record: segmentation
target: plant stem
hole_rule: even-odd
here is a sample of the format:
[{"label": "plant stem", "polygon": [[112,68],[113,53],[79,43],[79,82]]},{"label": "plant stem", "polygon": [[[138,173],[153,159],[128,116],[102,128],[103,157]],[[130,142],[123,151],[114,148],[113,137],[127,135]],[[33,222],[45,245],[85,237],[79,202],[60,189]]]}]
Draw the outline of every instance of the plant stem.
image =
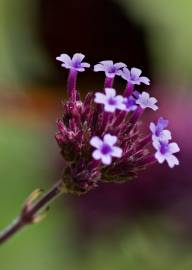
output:
[{"label": "plant stem", "polygon": [[[0,234],[0,245],[4,243],[11,238],[19,231],[24,227],[29,224],[32,224],[37,222],[41,220],[43,216],[42,216],[40,212],[53,201],[59,196],[63,194],[65,190],[64,184],[62,180],[59,180],[56,184],[35,203],[33,203],[34,200],[37,196],[31,195],[24,205],[23,209],[22,209],[20,214],[15,220],[15,221],[5,228]],[[38,193],[38,198],[40,194],[40,192],[39,191]]]}]

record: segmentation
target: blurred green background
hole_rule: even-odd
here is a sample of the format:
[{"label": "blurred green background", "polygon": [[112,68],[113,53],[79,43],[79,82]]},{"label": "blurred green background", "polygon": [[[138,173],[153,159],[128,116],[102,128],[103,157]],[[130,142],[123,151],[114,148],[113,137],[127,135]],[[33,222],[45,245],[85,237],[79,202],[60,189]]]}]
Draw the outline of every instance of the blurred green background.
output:
[{"label": "blurred green background", "polygon": [[[180,167],[171,171],[165,166],[156,166],[148,172],[143,173],[135,182],[122,185],[103,185],[89,194],[78,198],[68,195],[53,204],[47,218],[40,224],[28,227],[5,245],[0,248],[0,270],[26,270],[34,269],[39,270],[66,269],[70,270],[83,269],[107,269],[158,270],[164,269],[185,270],[192,269],[192,182],[190,169],[192,158],[191,138],[192,134],[192,124],[189,119],[192,112],[191,84],[192,60],[191,49],[192,45],[191,14],[192,3],[188,0],[179,1],[149,0],[101,0],[85,1],[71,0],[70,3],[60,0],[35,1],[29,0],[0,0],[0,179],[1,183],[0,194],[0,228],[6,226],[17,214],[25,198],[37,187],[48,189],[55,180],[59,178],[62,170],[62,162],[57,145],[54,140],[55,121],[61,112],[60,100],[65,98],[65,89],[66,71],[62,70],[54,58],[62,52],[71,54],[78,52],[85,53],[88,61],[93,65],[97,61],[109,58],[142,68],[147,76],[152,78],[152,92],[159,97],[162,115],[171,120],[171,128],[182,149]],[[99,87],[104,77],[89,72],[83,74],[78,82],[79,88],[84,92],[89,89]]]}]

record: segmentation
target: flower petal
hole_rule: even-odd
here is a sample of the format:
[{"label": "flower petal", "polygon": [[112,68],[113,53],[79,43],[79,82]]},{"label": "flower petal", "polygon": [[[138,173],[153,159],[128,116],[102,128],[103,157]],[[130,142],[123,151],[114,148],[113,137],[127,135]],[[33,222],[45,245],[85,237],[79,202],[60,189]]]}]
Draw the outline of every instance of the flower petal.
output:
[{"label": "flower petal", "polygon": [[106,165],[110,165],[112,161],[112,159],[110,155],[101,155],[101,159],[102,163]]},{"label": "flower petal", "polygon": [[161,136],[161,140],[166,140],[167,141],[171,140],[172,136],[171,137],[171,132],[168,130],[163,130],[161,133],[160,138]]},{"label": "flower petal", "polygon": [[103,60],[105,61],[101,61],[100,64],[104,65],[105,68],[113,66],[113,61],[111,60]]},{"label": "flower petal", "polygon": [[159,150],[161,146],[159,141],[155,140],[153,140],[152,143],[153,147],[157,150]]},{"label": "flower petal", "polygon": [[165,160],[165,156],[163,155],[158,151],[155,153],[155,158],[157,159],[160,164],[162,164]]},{"label": "flower petal", "polygon": [[180,149],[177,143],[172,142],[172,143],[169,144],[169,151],[171,154],[176,153],[180,151]]},{"label": "flower petal", "polygon": [[81,53],[75,53],[72,58],[72,62],[74,63],[78,62],[79,63],[83,62],[82,61],[85,57],[85,55]]},{"label": "flower petal", "polygon": [[95,97],[94,102],[101,104],[105,104],[106,102],[106,96],[104,94],[97,92],[96,94],[95,92]]},{"label": "flower petal", "polygon": [[103,143],[101,139],[97,136],[95,136],[91,138],[90,143],[93,147],[98,148],[100,148],[101,147]]},{"label": "flower petal", "polygon": [[114,97],[116,94],[116,90],[113,88],[105,88],[105,90],[106,96],[110,97]]},{"label": "flower petal", "polygon": [[66,64],[71,65],[72,60],[71,59],[69,55],[65,54],[62,54],[58,57],[56,57],[56,60],[60,61]]},{"label": "flower petal", "polygon": [[116,106],[108,104],[107,102],[104,106],[104,110],[107,112],[115,112],[116,108]]},{"label": "flower petal", "polygon": [[121,77],[127,81],[131,80],[130,79],[130,73],[129,69],[125,67],[126,68],[123,68],[121,76],[123,76]]},{"label": "flower petal", "polygon": [[89,68],[90,66],[90,64],[86,62],[82,62],[81,65],[82,68]]},{"label": "flower petal", "polygon": [[94,66],[94,71],[96,72],[101,71],[105,71],[105,69],[103,65],[101,64],[97,64],[95,65]]},{"label": "flower petal", "polygon": [[142,72],[143,71],[137,68],[133,67],[132,69],[131,67],[131,75],[137,78],[141,75]]},{"label": "flower petal", "polygon": [[115,136],[109,135],[111,134],[106,134],[104,137],[104,142],[109,145],[112,146],[117,142],[117,137]]},{"label": "flower petal", "polygon": [[144,91],[144,92],[141,93],[139,97],[141,97],[143,99],[149,99],[150,98],[149,93]]},{"label": "flower petal", "polygon": [[154,134],[156,131],[156,127],[154,123],[152,122],[151,122],[149,127],[151,132]]},{"label": "flower petal", "polygon": [[155,111],[158,110],[159,107],[156,105],[150,105],[152,106],[147,106],[150,108]]},{"label": "flower petal", "polygon": [[102,154],[101,153],[99,150],[95,150],[94,152],[93,150],[92,157],[96,160],[102,159],[101,158]]},{"label": "flower petal", "polygon": [[125,63],[119,62],[117,63],[115,63],[114,66],[118,69],[119,69],[123,68],[127,66]]},{"label": "flower petal", "polygon": [[150,85],[150,79],[146,77],[143,76],[139,78],[140,83],[143,83],[147,85]]},{"label": "flower petal", "polygon": [[174,155],[170,155],[166,157],[166,160],[170,168],[172,168],[176,165],[179,165],[179,161]]},{"label": "flower petal", "polygon": [[113,146],[113,151],[111,155],[115,157],[119,157],[118,158],[122,157],[122,154],[123,152],[121,148],[116,146]]}]

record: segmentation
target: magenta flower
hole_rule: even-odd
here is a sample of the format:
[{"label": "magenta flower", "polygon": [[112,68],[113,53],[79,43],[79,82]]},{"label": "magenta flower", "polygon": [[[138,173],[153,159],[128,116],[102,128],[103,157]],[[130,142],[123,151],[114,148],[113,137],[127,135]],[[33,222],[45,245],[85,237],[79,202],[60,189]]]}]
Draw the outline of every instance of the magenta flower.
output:
[{"label": "magenta flower", "polygon": [[106,77],[110,78],[114,78],[117,75],[121,76],[121,69],[127,66],[125,65],[127,64],[121,63],[123,62],[115,63],[114,65],[113,61],[109,60],[105,60],[107,61],[101,61],[98,65],[97,63],[94,67],[94,71],[96,72],[101,71],[105,72]]},{"label": "magenta flower", "polygon": [[110,165],[112,162],[112,157],[121,158],[122,156],[122,149],[119,147],[113,145],[117,142],[117,137],[109,134],[106,134],[102,141],[99,137],[95,136],[91,138],[90,143],[92,146],[96,148],[92,154],[93,158],[96,160],[101,160],[102,163],[106,165]]},{"label": "magenta flower", "polygon": [[157,99],[153,97],[151,97],[150,98],[149,93],[145,92],[142,92],[142,93],[138,95],[138,97],[136,101],[136,104],[141,105],[139,106],[143,109],[150,108],[155,111],[159,108],[157,107],[159,106],[155,105],[157,103]]},{"label": "magenta flower", "polygon": [[140,76],[142,72],[140,69],[134,67],[129,70],[129,69],[125,67],[121,72],[121,74],[122,78],[126,80],[129,83],[133,85],[140,85],[142,83],[148,85],[150,85],[150,81],[149,78],[142,76]]},{"label": "magenta flower", "polygon": [[82,61],[84,58],[86,56],[80,53],[75,53],[72,58],[68,55],[66,54],[62,54],[58,57],[56,57],[57,60],[62,62],[62,64],[61,66],[66,68],[67,69],[71,69],[75,70],[79,72],[81,72],[85,71],[85,68],[89,68],[90,66],[90,64],[86,62],[82,62]]},{"label": "magenta flower", "polygon": [[178,147],[177,143],[173,142],[171,143],[164,141],[160,141],[154,140],[153,143],[154,148],[157,150],[155,154],[155,157],[160,164],[162,164],[166,160],[170,168],[172,168],[176,165],[179,165],[179,160],[172,154],[174,154],[180,151],[179,147]]},{"label": "magenta flower", "polygon": [[165,129],[168,125],[168,120],[166,120],[161,117],[158,120],[157,124],[155,126],[155,123],[151,122],[150,125],[150,129],[152,133],[152,140],[155,141],[153,140],[167,141],[167,143],[170,139],[171,141],[171,132],[169,130]]},{"label": "magenta flower", "polygon": [[95,93],[95,97],[94,101],[99,104],[103,104],[104,106],[104,110],[107,112],[113,112],[117,109],[121,110],[125,110],[125,105],[123,103],[124,97],[120,95],[116,95],[116,90],[112,88],[105,88],[105,94],[103,94],[99,92]]}]

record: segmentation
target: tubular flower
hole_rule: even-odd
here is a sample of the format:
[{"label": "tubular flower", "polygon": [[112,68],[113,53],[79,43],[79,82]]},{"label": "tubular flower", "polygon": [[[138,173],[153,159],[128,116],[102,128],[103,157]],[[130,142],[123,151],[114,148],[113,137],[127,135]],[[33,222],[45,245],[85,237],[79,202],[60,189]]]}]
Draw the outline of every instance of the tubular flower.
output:
[{"label": "tubular flower", "polygon": [[171,132],[169,130],[163,129],[166,128],[168,125],[168,120],[166,120],[161,117],[160,117],[156,125],[152,122],[150,124],[150,129],[152,133],[152,137],[153,141],[158,140],[165,141],[169,141],[171,138]]},{"label": "tubular flower", "polygon": [[155,158],[157,159],[159,163],[164,163],[162,162],[167,161],[169,167],[172,168],[176,165],[179,165],[179,160],[172,154],[174,154],[180,151],[179,147],[178,147],[177,143],[171,142],[173,143],[171,143],[164,141],[159,141],[155,140],[154,142],[153,140],[153,145],[156,150],[157,150],[155,154]]},{"label": "tubular flower", "polygon": [[[122,95],[112,87],[113,82],[110,80],[110,87],[106,87],[106,78],[104,84],[104,93],[97,91],[88,92],[83,101],[80,97],[80,94],[76,86],[76,77],[70,75],[74,68],[67,65],[66,68],[70,69],[69,74],[67,88],[69,99],[63,103],[63,115],[57,122],[57,126],[58,130],[55,136],[57,142],[60,148],[64,161],[64,171],[62,177],[67,190],[71,193],[80,194],[87,192],[97,186],[101,182],[124,182],[137,177],[139,171],[143,170],[156,161],[162,163],[163,158],[170,164],[172,159],[173,166],[173,157],[172,145],[167,142],[160,142],[159,138],[162,139],[163,130],[166,125],[161,119],[156,126],[153,122],[150,126],[151,131],[147,134],[143,134],[141,126],[142,122],[139,118],[144,111],[147,107],[157,110],[156,99],[149,97],[149,94],[145,92],[141,93],[134,91],[132,95],[127,96],[126,90]],[[149,146],[150,142],[155,147],[156,153],[152,153]],[[162,144],[168,144],[166,148],[162,155]],[[158,138],[155,143],[156,136]]]},{"label": "tubular flower", "polygon": [[73,69],[77,71],[81,72],[85,71],[85,68],[89,68],[90,66],[90,64],[82,61],[85,57],[86,56],[80,53],[75,53],[72,58],[70,56],[66,54],[62,54],[58,57],[56,58],[57,60],[62,62],[62,64],[61,66],[68,69]]},{"label": "tubular flower", "polygon": [[122,78],[124,79],[131,84],[135,85],[133,84],[140,85],[142,83],[148,85],[150,85],[150,81],[149,78],[142,76],[140,76],[142,72],[140,69],[134,67],[129,70],[129,69],[125,67],[121,73]]},{"label": "tubular flower", "polygon": [[105,88],[105,95],[99,92],[96,93],[94,101],[99,104],[103,104],[104,106],[104,110],[108,112],[113,112],[117,109],[121,110],[125,110],[125,105],[123,103],[123,97],[121,95],[117,95],[116,97],[116,90],[112,88]]},{"label": "tubular flower", "polygon": [[157,101],[157,99],[153,97],[151,97],[150,98],[149,93],[145,92],[143,92],[140,94],[139,95],[136,101],[136,104],[141,105],[139,106],[143,109],[148,108],[150,108],[155,111],[158,109],[158,106],[156,105]]},{"label": "tubular flower", "polygon": [[117,75],[121,76],[121,69],[127,66],[125,65],[127,64],[121,63],[123,62],[115,63],[114,65],[113,61],[109,60],[105,60],[107,61],[101,61],[98,65],[97,63],[94,67],[94,71],[96,72],[101,71],[105,72],[106,77],[113,78]]},{"label": "tubular flower", "polygon": [[109,134],[106,134],[103,139],[103,141],[98,137],[96,136],[92,137],[90,141],[90,144],[97,149],[92,154],[93,158],[97,160],[101,160],[103,164],[108,165],[110,165],[112,162],[112,157],[116,157],[118,158],[122,157],[122,149],[114,145],[117,141],[117,137]]}]

